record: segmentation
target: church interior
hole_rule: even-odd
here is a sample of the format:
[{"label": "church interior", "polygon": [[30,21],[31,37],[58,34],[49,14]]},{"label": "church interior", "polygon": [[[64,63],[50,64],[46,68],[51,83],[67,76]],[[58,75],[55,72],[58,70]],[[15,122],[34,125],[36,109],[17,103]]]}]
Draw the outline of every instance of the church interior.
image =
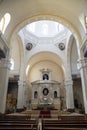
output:
[{"label": "church interior", "polygon": [[[0,0],[0,129],[17,129],[44,130],[86,130],[87,128],[87,71],[87,0],[35,0]],[[54,124],[56,125],[54,128]],[[10,123],[10,125],[7,124]]]}]

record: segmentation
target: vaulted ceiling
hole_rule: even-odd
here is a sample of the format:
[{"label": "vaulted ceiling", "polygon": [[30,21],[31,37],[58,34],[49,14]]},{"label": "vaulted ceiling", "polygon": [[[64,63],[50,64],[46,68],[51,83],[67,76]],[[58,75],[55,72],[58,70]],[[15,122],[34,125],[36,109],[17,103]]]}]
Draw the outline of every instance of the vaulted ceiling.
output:
[{"label": "vaulted ceiling", "polygon": [[[25,0],[0,0],[0,18],[7,12],[11,14],[12,21],[11,21],[10,25],[7,30],[6,29],[5,35],[8,40],[9,37],[9,40],[11,36],[16,27],[20,26],[19,27],[19,29],[23,27],[25,25],[30,22],[29,19],[33,18],[32,19],[31,21],[35,21],[38,20],[38,18],[37,17],[34,16],[41,16],[43,17],[39,18],[40,19],[47,19],[48,17],[48,20],[50,15],[50,19],[54,19],[59,21],[59,22],[64,24],[68,27],[72,26],[75,31],[80,32],[79,35],[83,36],[83,33],[84,31],[81,24],[80,19],[83,15],[87,15],[87,0]],[[34,17],[36,18],[35,19],[33,19]],[[48,14],[49,16],[47,17]]]},{"label": "vaulted ceiling", "polygon": [[[0,20],[4,15],[5,13],[9,13],[11,15],[11,19],[10,23],[7,28],[4,34],[4,35],[7,40],[9,45],[11,42],[15,43],[12,38],[14,38],[15,34],[16,36],[20,30],[25,26],[30,23],[40,20],[50,20],[58,22],[64,25],[69,29],[72,31],[73,35],[75,35],[76,33],[81,45],[85,34],[84,25],[83,27],[84,21],[83,23],[84,17],[85,16],[87,16],[87,0],[0,0]],[[31,64],[34,64],[35,59],[37,59],[36,63],[37,61],[38,63],[38,57],[42,59],[42,56],[44,60],[46,56],[45,54],[45,57],[43,52],[42,55],[35,55],[37,56],[32,59],[34,60],[30,60]],[[48,55],[47,58],[56,63],[56,58],[53,60],[51,57],[51,55]]]}]

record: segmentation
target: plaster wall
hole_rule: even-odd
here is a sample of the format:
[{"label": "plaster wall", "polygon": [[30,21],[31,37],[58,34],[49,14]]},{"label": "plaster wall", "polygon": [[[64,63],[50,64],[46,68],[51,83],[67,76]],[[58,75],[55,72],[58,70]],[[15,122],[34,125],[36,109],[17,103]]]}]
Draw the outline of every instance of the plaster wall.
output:
[{"label": "plaster wall", "polygon": [[47,68],[51,70],[50,74],[51,72],[51,80],[55,80],[61,82],[63,82],[63,73],[61,68],[59,67],[61,66],[59,66],[53,62],[49,61],[42,61],[34,65],[31,69],[29,75],[28,73],[28,78],[30,82],[32,82],[36,80],[41,80],[41,74],[40,69],[44,69],[43,68],[47,69]]}]

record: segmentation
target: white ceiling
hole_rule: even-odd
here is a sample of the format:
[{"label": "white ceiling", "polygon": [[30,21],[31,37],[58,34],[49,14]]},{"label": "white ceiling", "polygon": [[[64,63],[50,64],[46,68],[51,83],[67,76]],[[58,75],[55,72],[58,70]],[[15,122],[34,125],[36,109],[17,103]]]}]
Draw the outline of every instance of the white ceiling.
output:
[{"label": "white ceiling", "polygon": [[55,54],[54,54],[50,52],[41,52],[35,55],[29,60],[29,64],[32,66],[33,65],[37,62],[37,63],[41,61],[47,61],[45,60],[53,62],[59,65],[60,66],[64,65],[63,64],[62,60]]},{"label": "white ceiling", "polygon": [[[7,12],[11,14],[12,22],[11,20],[10,26],[6,32],[5,35],[9,39],[12,34],[12,33],[16,27],[17,27],[21,24],[20,28],[25,24],[27,24],[30,18],[32,18],[39,15],[43,16],[43,20],[45,16],[46,15],[50,15],[52,19],[54,15],[61,19],[59,21],[64,24],[68,26],[69,26],[69,24],[76,30],[80,32],[80,33],[84,31],[82,31],[82,26],[79,20],[82,14],[87,15],[87,0],[25,0],[3,0],[3,1],[0,6],[0,17],[2,17],[3,16],[5,12]],[[27,23],[25,22],[26,20],[27,22]],[[23,23],[24,22],[26,23]]]},{"label": "white ceiling", "polygon": [[[73,35],[74,33],[78,34],[79,37],[83,39],[84,34],[84,30],[81,23],[80,19],[81,17],[86,15],[87,17],[87,0],[3,0],[1,4],[0,5],[0,19],[5,15],[3,14],[7,13],[7,12],[11,14],[11,21],[4,35],[5,37],[8,41],[9,44],[11,40],[12,42],[12,37],[14,37],[14,34],[17,34],[19,30],[29,23],[40,20],[53,20],[58,22],[64,25],[73,31]],[[48,57],[46,58],[49,59],[56,63],[56,61],[58,61],[57,63],[62,62],[57,59],[51,58],[51,56],[53,57],[53,55],[48,55],[47,53]],[[41,59],[43,56],[43,60],[45,59],[46,55],[41,54],[41,58],[39,56],[39,55],[36,56],[37,62],[39,62],[38,60],[39,58]],[[35,58],[33,58],[31,62],[31,64],[34,64]]]}]

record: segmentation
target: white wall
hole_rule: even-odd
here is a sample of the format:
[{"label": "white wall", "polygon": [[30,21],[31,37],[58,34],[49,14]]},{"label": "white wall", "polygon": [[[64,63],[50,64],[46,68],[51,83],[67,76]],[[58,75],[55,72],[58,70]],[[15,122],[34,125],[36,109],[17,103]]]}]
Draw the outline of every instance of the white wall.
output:
[{"label": "white wall", "polygon": [[46,60],[42,61],[37,63],[38,64],[33,65],[31,69],[29,74],[28,75],[28,80],[31,82],[38,80],[41,80],[41,74],[40,69],[44,69],[42,68],[47,69],[47,68],[51,70],[52,70],[51,75],[51,80],[55,80],[61,82],[62,82],[64,78],[62,77],[64,77],[63,74],[62,69],[59,67],[61,66],[59,66],[53,62]]},{"label": "white wall", "polygon": [[10,51],[10,59],[11,57],[14,61],[14,69],[10,71],[10,74],[14,75],[15,74],[19,74],[20,68],[20,51],[17,39],[15,38],[16,39],[12,41]]}]

